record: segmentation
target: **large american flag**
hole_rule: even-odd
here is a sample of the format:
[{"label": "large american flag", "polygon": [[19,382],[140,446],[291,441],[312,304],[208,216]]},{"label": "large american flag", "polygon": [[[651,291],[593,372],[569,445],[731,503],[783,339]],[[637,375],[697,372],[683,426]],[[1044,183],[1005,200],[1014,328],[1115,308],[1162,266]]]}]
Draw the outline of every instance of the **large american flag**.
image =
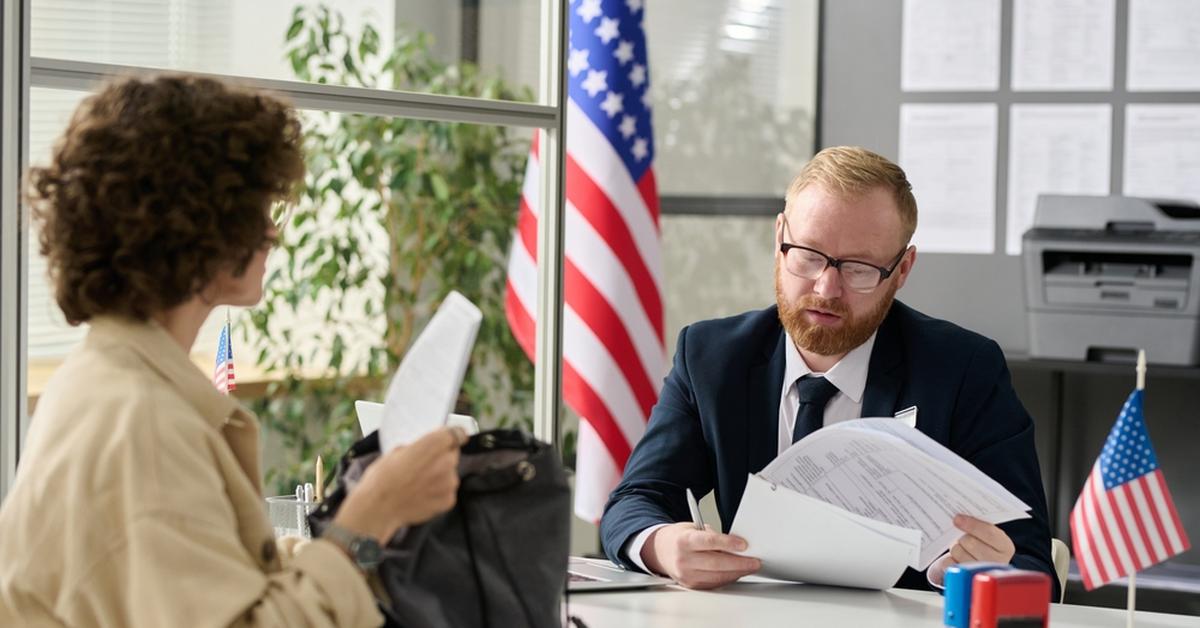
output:
[{"label": "large american flag", "polygon": [[[584,520],[598,521],[608,494],[618,483],[634,443],[640,438],[658,394],[665,363],[658,199],[652,165],[654,150],[649,100],[647,59],[642,0],[573,0],[570,5],[566,158],[566,194],[563,337],[563,396],[569,407],[581,417],[577,444],[575,512]],[[506,304],[507,317],[515,337],[532,360],[534,355],[536,297],[536,243],[539,182],[539,144],[535,137],[526,172],[516,235],[510,257]]]},{"label": "large american flag", "polygon": [[220,333],[213,377],[213,383],[220,392],[227,394],[236,389],[234,371],[234,365],[232,353],[230,329],[230,324],[227,320]]},{"label": "large american flag", "polygon": [[1090,590],[1143,569],[1187,550],[1190,545],[1165,482],[1144,422],[1142,410],[1143,391],[1139,389],[1130,394],[1073,509],[1070,521],[1074,551],[1085,587]]}]

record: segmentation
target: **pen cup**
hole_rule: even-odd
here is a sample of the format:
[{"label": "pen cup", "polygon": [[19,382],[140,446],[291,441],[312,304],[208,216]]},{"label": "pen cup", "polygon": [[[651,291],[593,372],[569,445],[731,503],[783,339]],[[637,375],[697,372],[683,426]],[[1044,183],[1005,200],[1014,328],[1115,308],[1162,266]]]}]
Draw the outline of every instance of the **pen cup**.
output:
[{"label": "pen cup", "polygon": [[306,502],[299,500],[293,495],[265,497],[268,511],[268,515],[277,538],[288,536],[298,536],[304,538],[311,538],[311,533],[307,520],[307,515],[313,511],[319,504],[318,502]]}]

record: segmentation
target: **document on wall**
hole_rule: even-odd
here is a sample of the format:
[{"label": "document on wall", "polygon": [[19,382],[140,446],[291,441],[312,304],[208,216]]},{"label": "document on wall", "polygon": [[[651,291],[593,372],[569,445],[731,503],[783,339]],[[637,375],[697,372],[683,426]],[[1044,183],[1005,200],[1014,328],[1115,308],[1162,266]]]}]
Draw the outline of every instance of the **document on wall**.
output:
[{"label": "document on wall", "polygon": [[1032,225],[1038,194],[1108,195],[1110,190],[1110,160],[1112,109],[1110,104],[1056,105],[1015,104],[1010,109],[1010,125],[1006,253],[1013,255],[1021,254],[1023,233]]},{"label": "document on wall", "polygon": [[455,290],[446,296],[434,315],[406,353],[390,383],[385,397],[383,418],[379,429],[380,449],[385,452],[401,445],[407,444],[444,425],[454,408],[482,318],[482,313],[472,302]]},{"label": "document on wall", "polygon": [[995,198],[997,131],[997,105],[993,103],[975,104],[903,104],[900,109],[899,164],[906,172],[916,198],[920,200],[921,219],[913,241],[922,252],[967,253],[991,254],[995,247]]},{"label": "document on wall", "polygon": [[1128,91],[1200,91],[1200,3],[1193,0],[1129,0],[1127,86]]},{"label": "document on wall", "polygon": [[1130,104],[1126,108],[1124,178],[1123,193],[1128,196],[1188,200],[1200,202],[1200,136],[1200,105]]},{"label": "document on wall", "polygon": [[1001,5],[999,0],[904,0],[902,12],[901,90],[906,91],[993,91],[999,89],[1001,21]]},{"label": "document on wall", "polygon": [[[793,445],[758,474],[751,476],[730,532],[747,539],[747,554],[763,560],[763,576],[816,583],[884,589],[893,585],[906,567],[925,569],[963,534],[951,523],[955,514],[964,513],[995,524],[1028,517],[1029,506],[974,466],[924,434],[892,418],[871,418],[842,422],[817,431]],[[787,527],[777,524],[782,519],[789,521]]]},{"label": "document on wall", "polygon": [[1111,91],[1115,53],[1115,0],[1017,0],[1014,5],[1012,62],[1012,89],[1019,91],[1071,91],[1094,90]]}]

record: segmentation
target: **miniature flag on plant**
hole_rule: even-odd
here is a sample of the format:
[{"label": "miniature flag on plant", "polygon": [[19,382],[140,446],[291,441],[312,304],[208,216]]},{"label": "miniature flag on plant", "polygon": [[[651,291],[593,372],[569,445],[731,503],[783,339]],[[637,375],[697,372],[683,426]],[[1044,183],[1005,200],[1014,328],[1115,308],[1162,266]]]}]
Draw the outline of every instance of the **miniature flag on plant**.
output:
[{"label": "miniature flag on plant", "polygon": [[234,367],[231,344],[231,327],[228,318],[221,331],[217,350],[213,382],[216,387],[220,392],[227,394],[236,389],[234,373]]},{"label": "miniature flag on plant", "polygon": [[1143,392],[1140,388],[1131,393],[1119,415],[1072,511],[1070,522],[1074,550],[1086,589],[1090,590],[1146,568],[1189,549],[1190,544],[1166,484],[1144,422],[1142,410]]}]

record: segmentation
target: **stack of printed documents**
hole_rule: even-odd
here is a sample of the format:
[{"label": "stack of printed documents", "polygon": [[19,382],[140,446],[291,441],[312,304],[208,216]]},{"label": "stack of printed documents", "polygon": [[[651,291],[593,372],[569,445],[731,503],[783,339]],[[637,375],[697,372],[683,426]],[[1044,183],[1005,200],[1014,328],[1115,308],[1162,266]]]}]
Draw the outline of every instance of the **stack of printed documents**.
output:
[{"label": "stack of printed documents", "polygon": [[750,476],[730,533],[746,538],[749,554],[762,560],[761,576],[786,580],[876,589],[892,587],[908,566],[921,571],[949,548],[963,533],[952,525],[952,518],[961,512],[994,524],[1029,517],[1029,506],[961,457],[917,430],[893,418],[867,418],[838,423],[818,430],[796,443],[760,472]]}]

